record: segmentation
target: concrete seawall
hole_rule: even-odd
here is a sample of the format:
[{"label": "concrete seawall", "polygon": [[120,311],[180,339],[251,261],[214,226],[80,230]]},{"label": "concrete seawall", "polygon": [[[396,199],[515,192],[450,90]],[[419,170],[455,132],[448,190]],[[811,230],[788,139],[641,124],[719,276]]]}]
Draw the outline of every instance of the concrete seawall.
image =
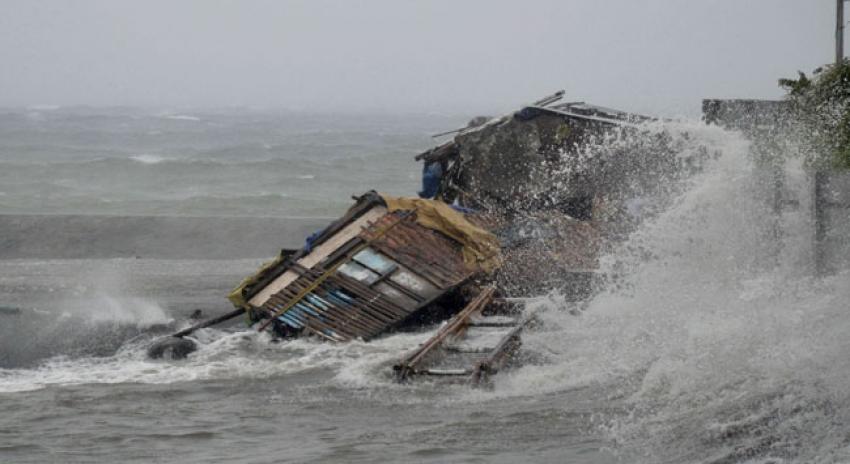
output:
[{"label": "concrete seawall", "polygon": [[282,248],[296,248],[301,246],[306,236],[332,222],[331,218],[204,217],[95,216],[76,215],[0,215],[0,259],[88,259],[134,257],[161,259],[227,259],[272,257]]}]

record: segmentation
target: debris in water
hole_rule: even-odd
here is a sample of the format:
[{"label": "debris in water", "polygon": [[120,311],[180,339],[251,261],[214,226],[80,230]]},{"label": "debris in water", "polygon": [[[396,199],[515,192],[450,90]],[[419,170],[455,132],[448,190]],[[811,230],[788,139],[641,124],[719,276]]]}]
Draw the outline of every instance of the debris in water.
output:
[{"label": "debris in water", "polygon": [[182,338],[171,336],[162,339],[154,343],[147,351],[147,355],[151,358],[157,359],[160,358],[183,359],[196,350],[197,346],[193,341],[186,338]]},{"label": "debris in water", "polygon": [[[423,187],[419,198],[398,198],[371,192],[356,198],[355,204],[337,221],[308,237],[302,250],[283,250],[279,257],[245,280],[228,296],[237,310],[216,320],[221,321],[243,314],[261,331],[269,329],[278,337],[312,336],[328,341],[369,340],[393,331],[426,326],[450,318],[431,339],[394,367],[400,381],[423,375],[462,378],[477,385],[507,365],[520,343],[519,335],[531,319],[511,299],[533,295],[557,281],[566,297],[574,302],[591,296],[600,245],[612,229],[605,224],[628,208],[612,202],[603,187],[615,183],[601,169],[581,171],[580,148],[594,138],[650,119],[580,102],[552,105],[562,98],[563,90],[500,118],[478,117],[463,128],[438,135],[454,134],[452,139],[415,157],[423,162]],[[194,330],[217,322],[208,320],[152,347],[153,355],[169,349],[180,354],[190,346],[174,341]],[[556,170],[563,170],[564,159],[575,169],[566,186],[549,182]]]}]

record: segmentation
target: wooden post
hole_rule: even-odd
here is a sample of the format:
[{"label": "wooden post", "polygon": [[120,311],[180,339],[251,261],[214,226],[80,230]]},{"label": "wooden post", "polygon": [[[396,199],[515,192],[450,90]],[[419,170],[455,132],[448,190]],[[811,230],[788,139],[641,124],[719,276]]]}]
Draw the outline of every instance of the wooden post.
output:
[{"label": "wooden post", "polygon": [[245,313],[245,308],[239,308],[233,311],[206,321],[201,322],[191,327],[182,330],[172,335],[172,337],[181,338],[192,333],[197,330],[209,327],[234,318]]},{"label": "wooden post", "polygon": [[835,58],[836,64],[840,64],[844,57],[843,47],[844,41],[843,35],[844,25],[844,0],[836,0],[836,56]]}]

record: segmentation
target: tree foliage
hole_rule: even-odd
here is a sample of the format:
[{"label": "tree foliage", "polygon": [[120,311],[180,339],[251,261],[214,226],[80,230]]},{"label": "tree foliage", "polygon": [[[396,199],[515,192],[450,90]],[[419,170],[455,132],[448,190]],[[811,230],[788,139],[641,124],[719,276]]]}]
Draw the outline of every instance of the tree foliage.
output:
[{"label": "tree foliage", "polygon": [[810,162],[826,167],[850,168],[850,61],[846,60],[841,63],[816,70],[810,78],[800,71],[798,79],[780,79],[779,85],[786,90],[793,117],[798,121],[799,137],[803,143],[803,148]]}]

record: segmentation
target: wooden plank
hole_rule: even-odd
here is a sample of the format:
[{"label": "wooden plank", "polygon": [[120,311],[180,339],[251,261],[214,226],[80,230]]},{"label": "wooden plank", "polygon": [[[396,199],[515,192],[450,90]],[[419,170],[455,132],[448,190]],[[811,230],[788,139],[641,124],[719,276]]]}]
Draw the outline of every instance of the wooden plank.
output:
[{"label": "wooden plank", "polygon": [[[297,260],[296,263],[308,269],[316,265],[350,240],[358,236],[363,228],[387,214],[387,209],[382,206],[375,206],[323,243],[319,245],[307,255]],[[268,300],[270,296],[277,293],[294,281],[299,276],[295,271],[289,269],[252,297],[248,302],[255,306],[261,306]]]},{"label": "wooden plank", "polygon": [[504,364],[504,358],[511,349],[511,347],[519,342],[519,336],[521,332],[534,318],[534,313],[527,316],[513,329],[506,334],[486,359],[478,363],[474,368],[470,380],[473,385],[479,384],[490,376],[498,372],[499,368]]},{"label": "wooden plank", "polygon": [[440,345],[450,336],[455,334],[463,328],[471,315],[478,313],[493,299],[495,292],[495,287],[488,287],[480,292],[467,306],[438,331],[435,335],[416,350],[410,354],[400,363],[394,367],[399,380],[404,380],[412,374],[418,373],[418,364],[433,350]]}]

